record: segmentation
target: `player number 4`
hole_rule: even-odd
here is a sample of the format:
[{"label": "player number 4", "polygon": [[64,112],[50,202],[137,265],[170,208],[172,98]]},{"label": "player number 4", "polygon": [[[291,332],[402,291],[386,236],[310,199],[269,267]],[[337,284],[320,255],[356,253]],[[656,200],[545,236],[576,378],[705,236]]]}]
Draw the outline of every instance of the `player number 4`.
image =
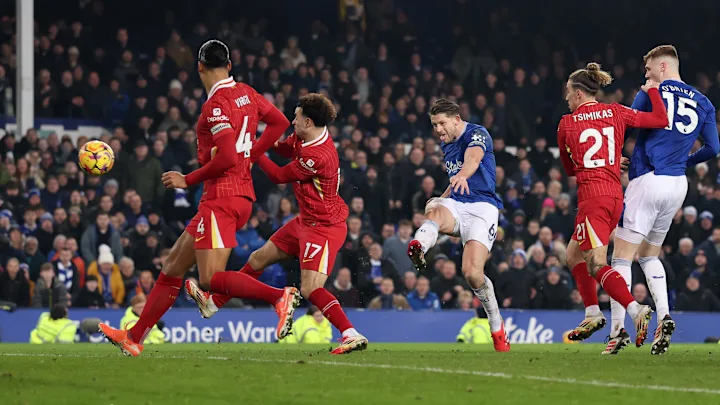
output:
[{"label": "player number 4", "polygon": [[[664,128],[667,130],[672,130],[674,124],[680,133],[685,134],[690,134],[695,130],[698,124],[698,116],[695,110],[697,107],[697,102],[688,98],[682,97],[678,97],[677,108],[675,111],[675,98],[673,93],[667,92],[662,92],[663,98],[667,101],[668,126]],[[685,117],[689,120],[689,124],[685,124],[684,122],[675,122],[675,115]]]},{"label": "player number 4", "polygon": [[[307,242],[303,257],[305,259],[312,259],[319,253],[322,248],[322,246],[315,244]],[[312,252],[310,251],[312,248]]]},{"label": "player number 4", "polygon": [[251,154],[252,142],[251,135],[247,130],[248,120],[248,116],[244,116],[243,124],[236,143],[236,151],[238,154],[243,153],[245,158],[249,158]]},{"label": "player number 4", "polygon": [[615,162],[615,144],[614,127],[606,127],[602,129],[602,134],[597,129],[591,128],[586,129],[581,133],[579,141],[583,143],[587,142],[592,139],[593,143],[583,156],[583,164],[585,168],[597,168],[606,166],[606,159],[593,159],[593,156],[603,147],[603,135],[607,137],[608,157],[609,165],[612,166]]}]

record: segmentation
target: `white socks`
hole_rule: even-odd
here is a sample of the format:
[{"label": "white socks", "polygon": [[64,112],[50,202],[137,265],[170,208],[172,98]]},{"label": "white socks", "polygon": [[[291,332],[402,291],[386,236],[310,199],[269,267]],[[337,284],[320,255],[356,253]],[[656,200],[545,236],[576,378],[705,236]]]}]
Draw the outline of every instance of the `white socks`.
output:
[{"label": "white socks", "polygon": [[359,334],[356,330],[355,328],[349,328],[342,332],[342,337],[355,336],[359,336]]},{"label": "white socks", "polygon": [[420,242],[422,247],[423,253],[427,253],[428,250],[435,246],[438,236],[439,229],[439,225],[435,222],[431,220],[425,220],[415,234],[415,239]]},{"label": "white socks", "polygon": [[[626,312],[625,308],[615,300],[611,299],[611,326],[610,337],[613,338],[617,336],[622,328],[624,328]],[[618,272],[625,280],[630,291],[632,283],[632,279],[631,262],[627,260],[618,258],[613,258],[611,263],[614,270]]]},{"label": "white socks", "polygon": [[500,314],[497,300],[492,282],[487,276],[484,276],[485,282],[483,286],[477,289],[472,289],[475,295],[479,298],[488,317],[489,324],[492,332],[496,332],[500,330],[502,325],[502,318]]},{"label": "white socks", "polygon": [[664,268],[657,256],[651,257],[640,257],[639,262],[645,275],[647,284],[656,306],[658,324],[660,324],[663,318],[669,314],[669,308],[667,288],[667,281]]},{"label": "white socks", "polygon": [[587,318],[591,317],[600,316],[602,315],[599,305],[591,305],[585,308],[585,317]]}]

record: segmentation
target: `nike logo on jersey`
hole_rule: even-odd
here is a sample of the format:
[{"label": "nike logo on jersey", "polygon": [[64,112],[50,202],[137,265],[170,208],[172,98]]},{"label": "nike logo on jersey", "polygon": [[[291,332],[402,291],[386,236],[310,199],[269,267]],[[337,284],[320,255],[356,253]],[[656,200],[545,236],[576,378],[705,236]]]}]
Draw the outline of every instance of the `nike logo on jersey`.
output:
[{"label": "nike logo on jersey", "polygon": [[303,259],[302,263],[303,262],[304,263],[309,262],[315,260],[313,259]]},{"label": "nike logo on jersey", "polygon": [[198,238],[195,238],[195,242],[198,242],[204,239],[205,237],[206,236],[202,236]]}]

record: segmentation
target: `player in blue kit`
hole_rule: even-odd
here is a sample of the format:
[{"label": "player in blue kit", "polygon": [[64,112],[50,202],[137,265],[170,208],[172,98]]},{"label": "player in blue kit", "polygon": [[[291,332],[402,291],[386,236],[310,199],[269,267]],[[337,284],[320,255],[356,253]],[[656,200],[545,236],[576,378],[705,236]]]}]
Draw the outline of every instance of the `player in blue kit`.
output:
[{"label": "player in blue kit", "polygon": [[484,266],[496,236],[499,211],[502,207],[502,202],[495,194],[495,159],[492,140],[487,130],[482,126],[462,121],[458,104],[448,99],[437,99],[430,108],[429,114],[433,126],[440,138],[447,173],[450,177],[450,185],[440,198],[428,200],[425,210],[426,219],[416,233],[408,248],[408,254],[416,268],[421,271],[426,265],[424,254],[437,243],[438,233],[461,237],[464,247],[462,262],[462,272],[476,296],[480,299],[487,314],[495,350],[501,352],[509,351],[510,347],[491,280],[484,273]]},{"label": "player in blue kit", "polygon": [[[670,316],[665,271],[658,257],[673,218],[682,205],[688,189],[688,184],[685,174],[686,168],[711,159],[720,152],[720,142],[715,121],[715,108],[705,95],[682,81],[679,72],[679,57],[673,45],[661,45],[645,54],[646,80],[660,84],[659,89],[667,108],[669,125],[663,129],[643,130],[639,133],[631,159],[629,174],[630,182],[624,196],[625,210],[616,231],[612,265],[627,281],[631,281],[631,264],[636,251],[650,291],[656,305],[658,324],[651,349],[651,354],[661,354],[667,351],[676,324]],[[612,314],[612,328],[609,342],[604,354],[615,354],[630,342],[624,330],[625,309],[613,300],[611,304]],[[650,111],[650,103],[646,92],[638,92],[631,108],[641,111]],[[698,136],[702,136],[705,145],[690,156],[690,151]]]}]

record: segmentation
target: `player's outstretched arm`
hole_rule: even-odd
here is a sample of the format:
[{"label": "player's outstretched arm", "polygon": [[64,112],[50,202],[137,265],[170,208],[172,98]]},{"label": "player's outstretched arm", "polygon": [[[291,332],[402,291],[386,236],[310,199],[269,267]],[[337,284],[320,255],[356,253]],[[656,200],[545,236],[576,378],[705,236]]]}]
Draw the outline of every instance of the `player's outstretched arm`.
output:
[{"label": "player's outstretched arm", "polygon": [[279,155],[283,157],[288,159],[292,158],[292,156],[294,149],[295,137],[295,133],[294,133],[287,137],[285,141],[277,143],[272,149]]},{"label": "player's outstretched arm", "polygon": [[469,178],[476,172],[480,165],[485,153],[482,147],[478,146],[474,147],[468,147],[465,152],[462,168],[456,175],[450,178],[450,185],[455,192],[460,192],[460,194],[468,193],[470,192],[467,180]]},{"label": "player's outstretched arm", "polygon": [[707,161],[717,156],[720,151],[720,141],[717,126],[715,122],[715,111],[714,109],[706,115],[706,119],[703,125],[701,135],[705,144],[699,149],[695,153],[691,154],[687,162],[687,167],[693,167],[699,163]]},{"label": "player's outstretched arm", "polygon": [[290,122],[281,111],[271,104],[261,96],[257,98],[262,104],[260,110],[261,114],[260,119],[267,124],[265,130],[251,150],[251,161],[255,162],[260,155],[264,155],[270,148],[274,146],[288,127]]},{"label": "player's outstretched arm", "polygon": [[202,167],[192,172],[185,176],[185,181],[188,187],[205,181],[209,179],[220,177],[226,171],[235,166],[238,162],[238,154],[236,150],[235,140],[233,130],[229,128],[218,134],[213,138],[217,149],[215,157]]},{"label": "player's outstretched arm", "polygon": [[567,149],[565,141],[565,135],[564,128],[561,121],[558,127],[557,134],[557,141],[559,148],[559,154],[564,168],[568,175],[571,177],[576,175],[574,165]]},{"label": "player's outstretched arm", "polygon": [[652,110],[649,112],[644,112],[630,109],[626,107],[621,109],[621,113],[629,126],[637,128],[662,128],[668,126],[668,118],[666,109],[658,88],[654,87],[647,87],[645,85],[642,90],[647,91],[651,104]]},{"label": "player's outstretched arm", "polygon": [[256,162],[258,165],[273,183],[277,184],[290,183],[296,181],[302,181],[310,178],[315,174],[305,168],[296,160],[289,164],[282,167],[280,167],[266,156],[261,154]]}]

